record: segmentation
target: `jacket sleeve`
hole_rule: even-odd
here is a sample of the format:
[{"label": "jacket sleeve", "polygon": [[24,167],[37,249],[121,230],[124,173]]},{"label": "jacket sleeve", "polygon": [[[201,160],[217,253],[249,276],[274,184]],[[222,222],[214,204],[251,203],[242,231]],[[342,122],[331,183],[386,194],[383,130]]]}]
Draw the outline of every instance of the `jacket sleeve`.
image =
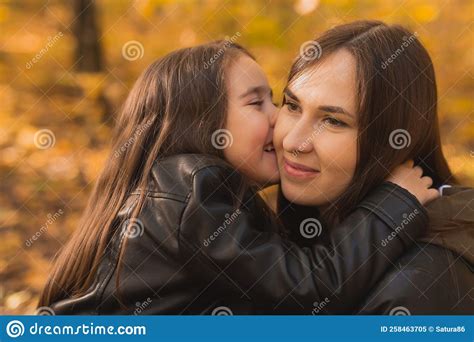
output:
[{"label": "jacket sleeve", "polygon": [[[316,244],[310,248],[302,247],[259,225],[254,213],[241,206],[238,210],[234,209],[234,194],[238,192],[241,176],[234,170],[219,166],[211,166],[197,171],[194,175],[192,191],[180,222],[179,247],[186,259],[201,277],[205,277],[210,282],[220,282],[223,289],[228,288],[239,291],[241,296],[252,301],[259,308],[267,308],[278,312],[310,314],[315,304],[325,302],[324,313],[338,313],[351,312],[381,276],[423,230],[427,223],[426,211],[413,196],[403,189],[391,183],[384,183],[365,199],[353,213],[337,226],[330,229],[328,245]],[[415,211],[419,213],[402,226],[405,216]],[[390,240],[382,246],[382,241],[390,236]]]},{"label": "jacket sleeve", "polygon": [[[441,308],[450,307],[450,305],[442,305],[443,296],[448,296],[453,292],[448,287],[438,291],[439,285],[436,278],[432,274],[421,269],[411,268],[406,269],[390,271],[375,287],[371,289],[370,294],[362,303],[357,312],[360,315],[403,315],[426,314],[436,314]],[[434,286],[439,295],[435,297],[430,297],[431,293],[425,293]]]},{"label": "jacket sleeve", "polygon": [[460,256],[444,248],[428,243],[417,243],[398,260],[370,291],[368,296],[362,301],[356,313],[360,315],[417,315],[454,314],[473,314],[474,306],[467,312],[463,303],[463,298],[468,298],[469,285],[465,287],[466,291],[462,291],[459,283],[464,279],[458,278],[459,272],[457,268],[457,261],[464,266]]}]

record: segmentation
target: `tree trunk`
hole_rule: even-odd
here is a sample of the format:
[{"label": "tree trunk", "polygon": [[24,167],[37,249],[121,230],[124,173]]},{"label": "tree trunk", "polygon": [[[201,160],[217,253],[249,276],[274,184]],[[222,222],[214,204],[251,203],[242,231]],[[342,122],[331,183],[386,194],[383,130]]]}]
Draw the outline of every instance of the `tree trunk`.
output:
[{"label": "tree trunk", "polygon": [[74,8],[74,16],[73,33],[76,39],[75,60],[75,69],[79,72],[100,72],[103,70],[102,51],[99,39],[99,31],[96,18],[96,10],[94,0],[73,0]]}]

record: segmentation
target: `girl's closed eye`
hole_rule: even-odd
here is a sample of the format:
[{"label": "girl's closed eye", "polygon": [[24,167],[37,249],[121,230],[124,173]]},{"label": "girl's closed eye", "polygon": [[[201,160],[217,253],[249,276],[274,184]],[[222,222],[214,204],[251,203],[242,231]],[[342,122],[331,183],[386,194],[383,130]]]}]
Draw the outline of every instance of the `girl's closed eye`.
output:
[{"label": "girl's closed eye", "polygon": [[251,106],[255,106],[259,107],[263,104],[263,100],[259,99],[256,99],[252,101],[247,105]]},{"label": "girl's closed eye", "polygon": [[253,100],[252,100],[247,104],[250,106],[255,106],[260,108],[261,107],[268,101],[268,103],[272,103],[275,107],[276,106],[278,105],[274,103],[271,92],[269,94],[265,96],[262,98],[257,98]]}]

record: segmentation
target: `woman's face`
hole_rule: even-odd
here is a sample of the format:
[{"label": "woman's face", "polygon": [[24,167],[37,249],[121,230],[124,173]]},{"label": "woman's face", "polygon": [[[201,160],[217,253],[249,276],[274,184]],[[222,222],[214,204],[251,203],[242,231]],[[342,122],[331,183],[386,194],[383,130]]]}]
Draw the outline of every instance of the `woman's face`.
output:
[{"label": "woman's face", "polygon": [[331,54],[290,82],[284,93],[284,103],[279,113],[275,129],[274,141],[280,170],[282,191],[286,198],[295,203],[314,206],[326,206],[336,199],[348,186],[354,174],[357,161],[357,144],[356,81],[355,60],[347,50],[342,49]]},{"label": "woman's face", "polygon": [[265,74],[259,65],[252,59],[246,55],[242,55],[228,67],[226,72],[228,95],[229,100],[226,127],[231,136],[226,138],[231,142],[224,150],[224,156],[234,167],[259,185],[264,186],[279,182],[279,175],[276,155],[273,146],[273,130],[277,109],[272,101],[272,92]]}]

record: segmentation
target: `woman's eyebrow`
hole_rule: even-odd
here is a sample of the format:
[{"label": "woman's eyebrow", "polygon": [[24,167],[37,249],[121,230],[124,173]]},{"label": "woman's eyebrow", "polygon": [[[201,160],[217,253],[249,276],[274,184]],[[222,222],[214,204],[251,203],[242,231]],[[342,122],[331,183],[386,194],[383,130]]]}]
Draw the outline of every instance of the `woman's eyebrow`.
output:
[{"label": "woman's eyebrow", "polygon": [[325,112],[332,113],[344,114],[353,118],[353,115],[348,112],[341,107],[337,106],[327,105],[320,105],[322,106],[318,106],[318,109]]},{"label": "woman's eyebrow", "polygon": [[289,97],[295,101],[300,102],[298,98],[289,88],[285,87],[284,91],[283,89],[283,94]]},{"label": "woman's eyebrow", "polygon": [[[330,113],[334,113],[343,114],[348,116],[352,118],[354,118],[355,117],[343,108],[339,106],[329,105],[321,105],[317,107],[318,109],[319,110]],[[289,88],[285,88],[283,91],[284,95],[288,96],[289,97],[293,100],[297,102],[300,102],[298,98]]]}]

